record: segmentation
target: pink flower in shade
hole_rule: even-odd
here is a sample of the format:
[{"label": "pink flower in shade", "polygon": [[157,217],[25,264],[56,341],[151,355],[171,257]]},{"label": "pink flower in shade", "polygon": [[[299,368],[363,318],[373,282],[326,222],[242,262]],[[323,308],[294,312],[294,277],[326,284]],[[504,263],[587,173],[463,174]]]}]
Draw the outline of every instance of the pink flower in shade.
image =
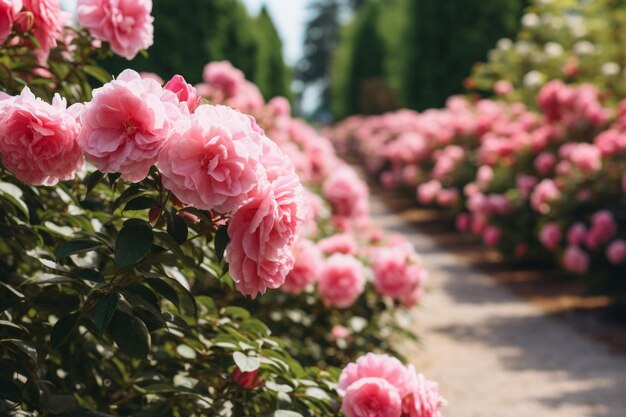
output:
[{"label": "pink flower in shade", "polygon": [[515,247],[515,249],[514,254],[516,258],[520,259],[525,257],[528,252],[529,248],[529,246],[527,242],[519,242]]},{"label": "pink flower in shade", "polygon": [[351,337],[351,333],[350,329],[340,325],[336,325],[332,327],[331,332],[331,339],[337,341],[343,339],[345,340]]},{"label": "pink flower in shade", "polygon": [[600,210],[592,216],[591,226],[585,238],[585,244],[589,249],[596,250],[601,246],[611,240],[617,232],[618,228],[613,215],[609,210]]},{"label": "pink flower in shade", "polygon": [[583,250],[576,246],[569,246],[565,251],[562,260],[564,266],[567,270],[581,274],[587,273],[589,266],[589,257]]},{"label": "pink flower in shade", "polygon": [[471,227],[472,234],[473,233],[477,235],[481,235],[486,227],[487,227],[487,217],[484,215],[480,213],[476,213],[472,218]]},{"label": "pink flower in shade", "polygon": [[233,213],[228,227],[229,243],[226,249],[225,258],[229,265],[229,270],[237,288],[242,294],[254,297],[260,293],[265,293],[268,288],[273,289],[280,288],[294,264],[293,246],[299,236],[300,228],[305,216],[304,190],[297,176],[293,174],[279,178],[271,183],[265,182],[256,194],[242,205]]},{"label": "pink flower in shade", "polygon": [[294,248],[295,261],[292,269],[286,277],[284,284],[281,288],[282,291],[292,294],[299,294],[304,291],[306,287],[314,283],[321,268],[323,261],[320,251],[314,243],[304,239],[299,241]]},{"label": "pink flower in shade", "polygon": [[521,174],[516,177],[516,185],[520,193],[523,198],[528,198],[530,195],[534,187],[537,183],[537,178],[533,176]]},{"label": "pink flower in shade", "polygon": [[455,221],[457,231],[464,233],[468,231],[470,226],[471,220],[471,216],[467,213],[459,213],[456,218],[456,223]]},{"label": "pink flower in shade", "polygon": [[568,231],[567,238],[569,246],[581,246],[585,241],[587,233],[587,229],[583,223],[578,222],[572,225]]},{"label": "pink flower in shade", "polygon": [[548,214],[551,209],[549,204],[557,200],[561,197],[561,192],[552,179],[544,179],[536,186],[532,193],[530,198],[532,208],[542,214]]},{"label": "pink flower in shade", "polygon": [[397,359],[385,354],[380,354],[368,353],[349,364],[343,369],[339,378],[338,386],[337,390],[340,395],[344,396],[349,387],[356,382],[364,378],[379,378],[385,380],[399,392],[401,399],[412,392],[413,387],[411,386],[415,376]]},{"label": "pink flower in shade", "polygon": [[246,79],[243,73],[239,70],[232,66],[231,62],[223,61],[218,62],[211,62],[204,67],[203,76],[203,80],[212,87],[221,90],[224,96],[224,100],[230,98],[238,94],[244,87]]},{"label": "pink flower in shade", "polygon": [[4,166],[23,182],[35,185],[54,185],[60,181],[72,179],[83,164],[83,156],[77,142],[80,126],[77,120],[83,105],[74,105],[67,109],[67,102],[58,95],[55,96],[51,105],[36,97],[26,86],[20,95],[0,101],[0,154]]},{"label": "pink flower in shade", "polygon": [[21,0],[0,0],[0,44],[3,44],[7,39],[13,30],[13,26],[16,16],[21,9],[23,5]]},{"label": "pink flower in shade", "polygon": [[367,216],[369,204],[368,197],[369,194],[368,189],[364,182],[359,178],[354,170],[347,165],[335,171],[325,183],[323,187],[323,194],[330,203],[335,216],[352,219]]},{"label": "pink flower in shade", "polygon": [[599,148],[592,144],[584,143],[580,143],[575,145],[575,146],[570,153],[569,158],[574,165],[583,173],[590,173],[598,171],[602,168],[602,156]]},{"label": "pink flower in shade", "polygon": [[439,206],[446,208],[453,207],[459,202],[460,198],[459,191],[455,188],[448,188],[446,189],[442,189],[437,195],[436,199]]},{"label": "pink flower in shade", "polygon": [[431,180],[418,186],[417,191],[417,197],[419,202],[424,205],[428,205],[432,203],[436,197],[439,192],[441,191],[442,187],[441,183],[437,180]]},{"label": "pink flower in shade", "polygon": [[411,384],[411,392],[408,397],[405,397],[403,401],[403,412],[409,417],[442,417],[442,407],[446,405],[446,402],[439,392],[439,388],[437,383],[426,379],[423,374],[417,374],[411,364],[409,371],[413,376]]},{"label": "pink flower in shade", "polygon": [[402,413],[402,401],[397,389],[383,379],[369,377],[358,380],[347,389],[342,401],[342,410],[346,417],[401,417]]},{"label": "pink flower in shade", "polygon": [[184,78],[180,75],[175,75],[165,86],[164,88],[173,92],[176,94],[180,102],[186,105],[190,113],[193,113],[200,104],[201,100],[195,88],[186,82]]},{"label": "pink flower in shade", "polygon": [[539,239],[546,248],[552,251],[556,250],[561,242],[562,238],[562,234],[561,229],[558,224],[554,223],[546,223],[542,228],[540,232]]},{"label": "pink flower in shade", "polygon": [[352,235],[344,233],[330,236],[319,241],[318,246],[322,253],[326,255],[330,255],[335,253],[339,253],[352,255],[356,255],[359,248],[358,244]]},{"label": "pink flower in shade", "polygon": [[157,160],[160,150],[172,131],[172,126],[180,116],[179,103],[174,93],[164,89],[153,79],[142,79],[136,71],[124,70],[117,79],[93,91],[93,100],[88,103],[81,117],[83,127],[78,139],[80,145],[88,160],[98,167],[100,171],[107,173],[122,173],[122,178],[137,183],[146,177],[150,168]]},{"label": "pink flower in shade", "polygon": [[626,241],[622,239],[619,239],[614,241],[607,247],[606,252],[606,256],[610,263],[614,265],[618,265],[623,263],[626,259]]},{"label": "pink flower in shade", "polygon": [[483,241],[486,246],[491,247],[496,247],[500,241],[502,236],[502,232],[500,228],[495,226],[490,225],[485,228],[483,232]]},{"label": "pink flower in shade", "polygon": [[544,176],[551,174],[557,162],[557,158],[554,154],[546,152],[542,152],[544,153],[539,154],[535,160],[535,168],[539,174],[539,175]]},{"label": "pink flower in shade", "polygon": [[291,106],[288,99],[279,96],[271,99],[267,104],[268,109],[274,117],[289,117],[291,114]]},{"label": "pink flower in shade", "polygon": [[365,289],[366,282],[362,264],[353,256],[341,254],[335,254],[328,258],[325,262],[320,273],[318,281],[318,290],[321,298],[326,305],[342,308],[346,308],[352,305]]},{"label": "pink flower in shade", "polygon": [[46,60],[51,49],[57,46],[57,40],[62,39],[62,31],[63,27],[70,19],[69,13],[63,12],[60,5],[60,0],[23,0],[24,9],[32,13],[34,17],[34,23],[32,31],[33,35],[39,43],[38,55],[41,60]]},{"label": "pink flower in shade", "polygon": [[374,257],[372,268],[374,273],[374,286],[379,293],[386,296],[397,298],[401,298],[413,292],[419,286],[422,281],[422,269],[418,264],[413,264],[411,260],[404,251],[393,248],[384,248],[377,251]]},{"label": "pink flower in shade", "polygon": [[478,169],[476,178],[476,182],[481,189],[486,189],[490,184],[493,180],[494,176],[494,172],[492,167],[487,165],[483,165]]},{"label": "pink flower in shade", "polygon": [[146,49],[153,44],[154,19],[151,15],[152,7],[152,0],[78,0],[77,7],[78,20],[81,25],[89,30],[93,37],[102,41],[109,42],[113,52],[129,60],[133,59],[141,49]]},{"label": "pink flower in shade", "polygon": [[501,96],[505,96],[509,94],[513,91],[513,86],[510,81],[504,80],[498,80],[494,85],[494,91],[497,95]]},{"label": "pink flower in shade", "polygon": [[190,119],[190,123],[180,124],[169,139],[160,153],[157,165],[163,176],[163,185],[173,192],[183,203],[207,210],[213,209],[223,213],[231,212],[247,199],[257,194],[259,185],[266,181],[266,171],[262,165],[263,143],[268,139],[255,129],[249,117],[226,106],[200,105]]}]

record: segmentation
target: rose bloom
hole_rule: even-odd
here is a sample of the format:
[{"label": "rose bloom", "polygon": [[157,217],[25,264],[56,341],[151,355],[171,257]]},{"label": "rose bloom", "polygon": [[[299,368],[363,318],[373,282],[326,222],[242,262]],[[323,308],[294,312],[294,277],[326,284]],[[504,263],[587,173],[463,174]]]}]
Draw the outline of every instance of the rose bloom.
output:
[{"label": "rose bloom", "polygon": [[424,205],[430,205],[436,197],[439,192],[441,191],[442,187],[441,183],[437,180],[431,180],[418,186],[417,191],[417,197],[420,203]]},{"label": "rose bloom", "polygon": [[151,15],[152,7],[152,0],[78,0],[77,7],[78,20],[81,25],[88,29],[94,38],[104,41],[109,42],[113,52],[129,60],[133,59],[141,49],[146,49],[153,44],[154,19]]},{"label": "rose bloom", "polygon": [[409,366],[409,372],[414,375],[411,382],[411,392],[408,397],[403,400],[403,411],[410,417],[442,417],[442,413],[441,409],[446,403],[445,399],[439,394],[439,388],[437,383],[426,379],[423,374],[416,374],[413,366]]},{"label": "rose bloom", "polygon": [[578,247],[574,246],[569,246],[565,251],[562,260],[564,266],[567,270],[581,274],[587,273],[589,266],[589,257],[583,250]]},{"label": "rose bloom", "polygon": [[268,288],[273,289],[280,288],[294,264],[293,246],[300,233],[300,228],[305,216],[304,190],[297,176],[293,174],[281,177],[270,183],[266,182],[261,186],[257,194],[248,200],[234,212],[228,226],[229,243],[226,248],[225,259],[229,265],[229,270],[237,289],[243,294],[254,298],[260,293],[265,293]]},{"label": "rose bloom", "polygon": [[352,255],[356,255],[359,248],[357,243],[353,236],[349,234],[344,233],[340,234],[336,234],[323,239],[318,242],[318,246],[322,253],[326,255],[330,255],[335,253],[339,253]]},{"label": "rose bloom", "polygon": [[626,259],[626,242],[622,239],[618,239],[620,240],[616,240],[609,245],[606,250],[606,256],[610,263],[614,265],[618,265],[623,263]]},{"label": "rose bloom", "polygon": [[343,369],[339,378],[337,391],[342,397],[349,387],[360,379],[367,378],[380,378],[385,380],[390,384],[397,389],[401,397],[403,397],[411,392],[411,384],[413,377],[409,371],[397,358],[384,354],[379,354],[369,353],[360,357],[354,362],[349,364]]},{"label": "rose bloom", "polygon": [[348,387],[342,401],[342,410],[346,417],[401,417],[402,413],[402,401],[397,389],[390,384],[385,379],[368,377],[361,379]]},{"label": "rose bloom", "polygon": [[373,267],[375,288],[379,293],[390,297],[401,298],[413,292],[420,284],[422,280],[422,270],[420,266],[416,264],[410,264],[410,260],[404,252],[400,250],[391,248],[390,249],[384,248],[377,251],[374,257]]},{"label": "rose bloom", "polygon": [[175,75],[165,86],[164,88],[173,92],[176,94],[180,102],[186,106],[190,113],[193,113],[200,104],[201,100],[195,88],[186,82],[184,78],[180,75]]},{"label": "rose bloom", "polygon": [[552,251],[556,250],[561,242],[562,238],[562,234],[561,229],[558,224],[551,222],[553,223],[548,223],[543,226],[540,232],[539,239],[546,248]]},{"label": "rose bloom", "polygon": [[318,289],[321,298],[325,304],[341,308],[346,308],[353,304],[356,299],[361,295],[365,288],[366,281],[364,276],[362,264],[353,256],[341,254],[335,254],[326,260],[323,266],[318,279]]},{"label": "rose bloom", "polygon": [[261,161],[263,154],[263,141],[268,139],[263,137],[254,127],[249,117],[226,106],[200,105],[190,119],[190,123],[178,125],[160,153],[157,165],[163,176],[163,184],[183,202],[205,210],[214,210],[224,213],[231,212],[247,199],[255,194],[260,183],[266,181],[266,174]]},{"label": "rose bloom", "polygon": [[21,0],[0,0],[0,44],[3,44],[7,39],[13,30],[13,24],[17,14],[22,8],[23,5]]},{"label": "rose bloom", "polygon": [[348,166],[344,166],[333,173],[323,186],[323,194],[331,205],[334,215],[339,217],[352,218],[366,216],[368,212],[368,189],[367,187],[352,168]]},{"label": "rose bloom", "polygon": [[62,39],[62,31],[63,27],[71,18],[68,13],[61,11],[60,0],[23,0],[24,9],[31,12],[34,18],[32,33],[40,45],[37,53],[40,60],[46,60],[48,56],[49,51],[57,45],[57,40]]},{"label": "rose bloom", "polygon": [[124,70],[117,79],[93,91],[93,99],[88,104],[81,117],[83,128],[78,139],[80,145],[89,160],[101,171],[107,173],[121,173],[123,179],[134,182],[139,182],[147,176],[150,168],[157,160],[160,151],[165,141],[170,135],[173,125],[180,116],[179,103],[175,94],[162,88],[157,82],[151,79],[142,79],[136,71]]},{"label": "rose bloom", "polygon": [[211,62],[204,67],[203,76],[203,80],[212,87],[221,90],[224,96],[223,99],[227,99],[235,96],[243,89],[246,81],[243,72],[233,67],[231,63],[226,61],[221,61],[219,62]]},{"label": "rose bloom", "polygon": [[483,241],[486,246],[491,247],[496,247],[499,243],[501,239],[502,235],[501,229],[495,226],[489,225],[491,226],[487,226],[483,232]]},{"label": "rose bloom", "polygon": [[2,100],[0,107],[0,153],[3,165],[21,181],[34,185],[54,185],[60,181],[72,179],[83,164],[83,155],[77,142],[80,126],[77,120],[83,105],[76,104],[67,109],[67,102],[56,94],[51,105],[36,97],[26,86],[19,96]]},{"label": "rose bloom", "polygon": [[531,207],[542,214],[547,214],[551,211],[550,203],[560,198],[561,196],[561,192],[553,180],[549,179],[544,179],[536,186],[531,195]]},{"label": "rose bloom", "polygon": [[471,220],[471,216],[467,213],[459,213],[456,218],[455,223],[457,231],[464,233],[468,231],[470,226]]},{"label": "rose bloom", "polygon": [[295,261],[293,268],[286,277],[284,284],[281,288],[282,291],[293,294],[299,294],[304,291],[306,287],[314,283],[321,268],[323,260],[319,248],[314,243],[309,240],[303,239],[296,244],[294,249]]},{"label": "rose bloom", "polygon": [[583,223],[577,222],[571,226],[568,232],[567,236],[568,244],[572,246],[578,246],[582,245],[585,241],[587,233],[587,229]]}]

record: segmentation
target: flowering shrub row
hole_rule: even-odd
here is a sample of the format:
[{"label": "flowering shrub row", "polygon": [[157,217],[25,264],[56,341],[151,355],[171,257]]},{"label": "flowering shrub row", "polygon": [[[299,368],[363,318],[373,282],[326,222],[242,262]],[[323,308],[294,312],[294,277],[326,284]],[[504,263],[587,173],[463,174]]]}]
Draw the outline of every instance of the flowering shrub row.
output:
[{"label": "flowering shrub row", "polygon": [[[152,42],[151,1],[78,1],[77,14],[82,28],[70,30],[56,0],[6,1],[3,44],[0,61],[6,72],[0,96],[0,269],[0,413],[18,416],[53,415],[76,416],[128,415],[311,416],[337,415],[342,408],[346,416],[439,416],[442,403],[434,384],[387,356],[367,356],[353,365],[365,367],[336,389],[340,369],[372,349],[392,353],[391,334],[410,334],[398,320],[421,299],[425,272],[412,246],[401,237],[387,235],[373,226],[369,218],[367,185],[336,155],[330,142],[302,121],[292,118],[287,100],[279,97],[266,104],[257,88],[228,63],[210,63],[205,69],[203,83],[193,88],[179,75],[165,83],[156,75],[126,70],[113,80],[96,62],[112,52],[130,58]],[[386,374],[387,363],[396,367]]]},{"label": "flowering shrub row", "polygon": [[455,217],[457,230],[479,235],[487,246],[499,248],[505,255],[519,259],[554,258],[567,270],[583,275],[592,289],[621,293],[626,289],[621,278],[626,268],[625,168],[624,111],[626,103],[621,103],[617,111],[603,106],[599,92],[591,85],[571,86],[554,80],[541,89],[536,99],[541,112],[530,111],[522,104],[483,100],[472,102],[460,97],[450,98],[445,109],[426,111],[420,114],[407,110],[372,118],[354,117],[339,125],[332,133],[337,146],[344,151],[354,148],[365,161],[369,174],[376,175],[385,188],[400,187],[414,192],[420,205],[438,207]]}]

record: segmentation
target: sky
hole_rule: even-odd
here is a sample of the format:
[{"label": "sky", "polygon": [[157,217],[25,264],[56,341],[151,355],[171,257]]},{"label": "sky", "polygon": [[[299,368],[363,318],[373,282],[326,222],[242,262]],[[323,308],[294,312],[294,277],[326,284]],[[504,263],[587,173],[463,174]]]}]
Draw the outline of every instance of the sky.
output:
[{"label": "sky", "polygon": [[307,6],[312,0],[243,0],[243,2],[251,13],[256,14],[265,3],[277,29],[283,41],[283,50],[287,63],[293,66],[300,58],[302,54],[302,46],[304,34],[304,29],[307,18]]}]

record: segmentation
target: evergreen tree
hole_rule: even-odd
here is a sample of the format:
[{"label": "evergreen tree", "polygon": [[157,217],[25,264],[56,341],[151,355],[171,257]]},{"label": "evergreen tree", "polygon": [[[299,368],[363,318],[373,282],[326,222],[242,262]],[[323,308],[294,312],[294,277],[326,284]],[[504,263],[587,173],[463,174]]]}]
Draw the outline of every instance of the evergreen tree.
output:
[{"label": "evergreen tree", "polygon": [[276,96],[290,96],[289,86],[291,77],[290,71],[284,61],[283,54],[283,45],[275,26],[265,6],[263,6],[257,19],[257,25],[260,47],[260,53],[254,79],[267,100]]},{"label": "evergreen tree", "polygon": [[484,60],[489,49],[493,47],[498,39],[516,34],[522,10],[523,2],[519,0],[468,0],[462,1],[412,0],[409,7],[410,23],[406,34],[407,56],[405,69],[406,85],[406,101],[412,107],[418,109],[442,106],[448,96],[463,92],[463,81],[469,74],[472,66],[475,62]]}]

